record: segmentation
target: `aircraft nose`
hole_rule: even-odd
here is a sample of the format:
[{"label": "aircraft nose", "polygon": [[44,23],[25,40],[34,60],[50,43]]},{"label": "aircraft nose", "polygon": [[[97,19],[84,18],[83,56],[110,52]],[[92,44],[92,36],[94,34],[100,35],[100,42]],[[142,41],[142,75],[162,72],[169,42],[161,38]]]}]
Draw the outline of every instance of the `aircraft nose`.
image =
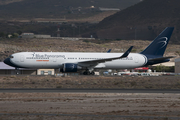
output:
[{"label": "aircraft nose", "polygon": [[13,64],[10,60],[10,58],[6,58],[3,62],[8,65],[13,67],[17,67],[17,66]]},{"label": "aircraft nose", "polygon": [[11,58],[6,58],[3,62],[8,65],[10,65],[11,64],[10,59]]}]

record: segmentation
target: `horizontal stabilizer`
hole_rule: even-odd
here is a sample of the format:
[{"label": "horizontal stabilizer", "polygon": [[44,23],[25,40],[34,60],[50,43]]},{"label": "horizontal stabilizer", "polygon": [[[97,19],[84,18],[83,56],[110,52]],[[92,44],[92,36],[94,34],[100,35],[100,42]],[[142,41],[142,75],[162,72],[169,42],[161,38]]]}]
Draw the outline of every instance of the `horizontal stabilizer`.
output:
[{"label": "horizontal stabilizer", "polygon": [[168,57],[164,57],[158,58],[150,59],[147,61],[161,61],[165,60],[176,57],[174,56],[170,56]]}]

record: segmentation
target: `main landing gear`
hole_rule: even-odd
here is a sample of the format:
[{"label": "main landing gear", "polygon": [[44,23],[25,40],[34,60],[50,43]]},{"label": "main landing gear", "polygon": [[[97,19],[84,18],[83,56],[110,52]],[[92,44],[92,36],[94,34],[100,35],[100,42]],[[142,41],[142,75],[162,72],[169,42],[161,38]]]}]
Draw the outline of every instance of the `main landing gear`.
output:
[{"label": "main landing gear", "polygon": [[90,72],[91,71],[87,70],[83,72],[83,75],[94,75],[95,74],[94,71]]}]

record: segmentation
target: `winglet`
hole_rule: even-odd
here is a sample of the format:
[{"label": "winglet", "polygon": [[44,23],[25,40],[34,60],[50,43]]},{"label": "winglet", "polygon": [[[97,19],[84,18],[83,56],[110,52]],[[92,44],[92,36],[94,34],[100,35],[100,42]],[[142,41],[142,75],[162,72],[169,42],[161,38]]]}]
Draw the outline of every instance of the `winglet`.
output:
[{"label": "winglet", "polygon": [[110,49],[106,52],[109,53],[111,52],[111,49]]},{"label": "winglet", "polygon": [[128,56],[131,51],[133,47],[132,45],[120,58],[123,58]]}]

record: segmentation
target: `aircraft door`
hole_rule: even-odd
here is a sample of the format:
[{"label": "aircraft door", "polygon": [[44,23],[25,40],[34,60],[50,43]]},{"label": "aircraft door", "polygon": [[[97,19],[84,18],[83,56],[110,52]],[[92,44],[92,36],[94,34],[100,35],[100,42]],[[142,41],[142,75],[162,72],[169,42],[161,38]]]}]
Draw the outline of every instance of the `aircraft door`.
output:
[{"label": "aircraft door", "polygon": [[135,57],[134,60],[135,58],[135,63],[138,63],[139,61],[139,59],[136,55]]},{"label": "aircraft door", "polygon": [[22,54],[20,57],[20,61],[23,62],[24,62],[24,56]]}]

